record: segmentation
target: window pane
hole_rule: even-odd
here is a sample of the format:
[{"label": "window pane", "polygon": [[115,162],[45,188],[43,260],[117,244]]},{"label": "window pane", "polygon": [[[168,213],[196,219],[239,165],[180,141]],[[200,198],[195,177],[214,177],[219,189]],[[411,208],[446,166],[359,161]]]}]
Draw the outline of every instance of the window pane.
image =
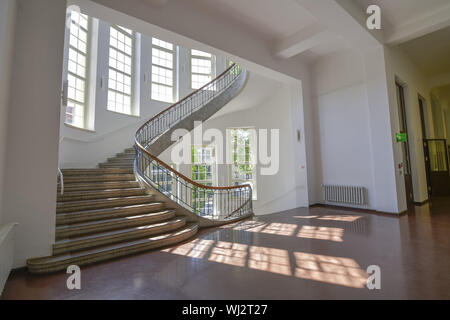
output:
[{"label": "window pane", "polygon": [[205,85],[213,79],[213,73],[214,69],[213,64],[214,58],[211,54],[204,52],[192,49],[191,52],[191,85],[192,89],[198,89]]},{"label": "window pane", "polygon": [[[192,146],[192,180],[193,180],[203,185],[209,186],[213,186],[214,176],[215,161],[214,156],[214,147],[209,146],[205,147],[200,147]],[[196,213],[202,216],[213,214],[214,210],[213,196],[213,192],[206,189],[195,187],[192,192],[193,206]]]},{"label": "window pane", "polygon": [[153,45],[161,47],[171,51],[173,50],[173,44],[172,44],[168,42],[163,41],[156,38],[152,38],[152,43]]},{"label": "window pane", "polygon": [[84,127],[84,117],[86,102],[87,65],[88,47],[88,35],[89,31],[88,16],[72,10],[70,29],[68,59],[67,63],[68,71],[67,79],[68,83],[68,104],[66,108],[65,122],[78,127]]},{"label": "window pane", "polygon": [[152,72],[151,99],[171,103],[174,101],[174,61],[175,57],[173,44],[154,38],[152,38]]},{"label": "window pane", "polygon": [[253,157],[252,152],[252,147],[253,141],[251,129],[228,129],[228,137],[231,145],[232,157],[232,164],[230,165],[232,185],[249,184],[252,186],[253,194],[253,200],[257,200],[256,193],[256,166],[252,162]]},{"label": "window pane", "polygon": [[209,53],[193,49],[191,51],[191,55],[196,56],[208,57],[210,58],[213,56]]},{"label": "window pane", "polygon": [[113,111],[127,114],[131,114],[132,86],[132,68],[134,50],[133,47],[133,31],[129,29],[119,26],[111,26],[110,31],[109,69],[108,89],[108,100],[107,109]]}]

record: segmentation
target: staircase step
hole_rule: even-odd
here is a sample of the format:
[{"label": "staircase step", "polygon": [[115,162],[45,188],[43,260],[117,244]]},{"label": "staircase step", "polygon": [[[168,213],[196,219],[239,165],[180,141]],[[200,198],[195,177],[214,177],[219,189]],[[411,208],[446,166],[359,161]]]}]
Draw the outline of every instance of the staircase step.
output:
[{"label": "staircase step", "polygon": [[145,225],[159,222],[171,219],[175,216],[175,212],[171,210],[160,211],[160,212],[137,215],[104,220],[87,222],[69,225],[67,226],[60,226],[56,227],[56,233],[55,238],[57,240],[75,237],[85,235],[99,233],[114,230]]},{"label": "staircase step", "polygon": [[70,240],[64,240],[58,241],[53,246],[53,255],[55,255],[89,249],[105,245],[108,245],[120,242],[133,240],[173,231],[182,227],[187,223],[185,218],[172,219],[172,220],[135,227],[111,231],[96,234],[82,237],[70,238]]},{"label": "staircase step", "polygon": [[105,169],[97,168],[93,168],[91,169],[63,169],[61,170],[63,174],[64,177],[76,175],[96,175],[115,174],[132,174],[134,173],[132,169],[110,168],[103,168]]},{"label": "staircase step", "polygon": [[110,208],[93,210],[89,210],[80,212],[62,213],[56,215],[56,226],[66,225],[86,222],[95,221],[106,219],[111,219],[149,213],[164,209],[165,204],[161,202],[152,202],[154,203],[136,205],[120,207],[116,208]]},{"label": "staircase step", "polygon": [[[71,183],[64,186],[64,192],[88,191],[89,190],[102,190],[119,189],[136,188],[140,186],[137,181],[112,181],[110,182],[101,182],[79,183]],[[58,194],[60,191],[60,187],[58,184]]]},{"label": "staircase step", "polygon": [[116,163],[121,164],[119,163],[128,164],[132,164],[134,162],[134,158],[126,159],[128,158],[108,158],[108,159],[106,163]]},{"label": "staircase step", "polygon": [[88,200],[109,198],[122,197],[143,195],[146,194],[144,188],[130,188],[126,189],[101,190],[88,191],[72,192],[66,192],[62,195],[58,194],[57,197],[57,201],[61,202],[72,201],[77,201]]},{"label": "staircase step", "polygon": [[95,182],[118,181],[132,181],[136,180],[134,174],[107,174],[103,175],[83,175],[69,176],[64,178],[64,184],[86,182]]},{"label": "staircase step", "polygon": [[112,198],[92,200],[77,201],[63,202],[57,202],[56,213],[64,213],[82,211],[96,209],[109,208],[127,206],[139,204],[152,203],[152,195],[144,195],[142,196],[134,196],[128,197]]},{"label": "staircase step", "polygon": [[176,231],[148,238],[130,241],[78,252],[70,254],[37,258],[27,260],[28,270],[32,273],[46,273],[64,270],[70,265],[74,264],[80,266],[136,253],[167,246],[184,241],[195,235],[198,229],[198,224],[189,224],[184,227]]},{"label": "staircase step", "polygon": [[136,151],[135,147],[131,147],[126,149],[125,148],[124,153],[136,153]]},{"label": "staircase step", "polygon": [[107,162],[109,163],[100,163],[99,166],[101,168],[118,168],[129,169],[133,169],[133,163],[126,164],[124,163],[111,163]]},{"label": "staircase step", "polygon": [[118,158],[130,158],[134,159],[136,157],[136,153],[134,152],[132,153],[117,153],[115,157]]}]

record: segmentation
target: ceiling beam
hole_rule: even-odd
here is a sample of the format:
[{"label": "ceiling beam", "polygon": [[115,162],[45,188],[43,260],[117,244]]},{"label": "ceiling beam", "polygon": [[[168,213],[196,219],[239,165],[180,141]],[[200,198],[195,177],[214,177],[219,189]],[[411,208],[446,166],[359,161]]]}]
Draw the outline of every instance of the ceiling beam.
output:
[{"label": "ceiling beam", "polygon": [[293,35],[281,40],[280,42],[276,44],[273,51],[275,55],[280,58],[289,58],[299,54],[308,50],[321,43],[331,39],[336,36],[330,32],[327,28],[317,24],[315,24],[302,29]]},{"label": "ceiling beam", "polygon": [[386,43],[390,45],[395,45],[420,37],[433,32],[450,26],[450,4],[434,12],[417,18],[404,24],[397,27],[391,29],[387,38],[386,36]]},{"label": "ceiling beam", "polygon": [[362,49],[379,45],[383,42],[383,34],[378,30],[369,30],[366,26],[366,22],[367,16],[363,8],[356,4],[355,0],[294,0],[300,5],[308,11],[319,20],[319,23],[331,30],[337,35],[341,36],[354,46]]}]

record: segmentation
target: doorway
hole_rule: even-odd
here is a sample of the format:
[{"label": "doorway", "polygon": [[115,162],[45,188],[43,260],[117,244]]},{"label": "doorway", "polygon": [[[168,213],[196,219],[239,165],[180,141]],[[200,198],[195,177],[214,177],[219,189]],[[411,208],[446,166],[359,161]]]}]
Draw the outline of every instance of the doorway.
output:
[{"label": "doorway", "polygon": [[408,139],[408,130],[407,128],[405,91],[403,86],[396,81],[397,100],[399,111],[399,125],[400,133],[405,133],[407,138],[406,141],[400,142],[402,147],[403,167],[403,172],[405,185],[407,208],[414,207],[414,198],[411,167],[410,155]]},{"label": "doorway", "polygon": [[426,173],[427,189],[428,197],[429,195],[430,197],[432,188],[431,185],[430,161],[430,157],[429,152],[427,139],[428,139],[426,131],[426,120],[425,116],[426,108],[426,103],[425,99],[421,96],[419,94],[418,98],[419,106],[419,114],[420,114],[422,138],[424,150],[425,169]]}]

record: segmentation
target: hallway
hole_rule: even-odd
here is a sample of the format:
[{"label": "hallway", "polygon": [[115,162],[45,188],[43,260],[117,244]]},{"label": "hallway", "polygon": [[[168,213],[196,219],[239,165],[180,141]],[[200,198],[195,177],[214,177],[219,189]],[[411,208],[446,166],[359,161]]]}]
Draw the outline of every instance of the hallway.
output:
[{"label": "hallway", "polygon": [[[177,247],[150,252],[82,268],[82,289],[70,291],[66,287],[67,274],[62,272],[38,277],[21,271],[11,274],[1,299],[341,299],[345,298],[366,299],[415,299],[450,298],[450,243],[447,231],[450,225],[450,198],[435,198],[430,202],[401,217],[368,213],[363,211],[321,207],[303,208],[260,217],[219,228],[203,230],[196,238]],[[365,287],[366,269],[370,265],[378,265],[381,270],[381,290],[369,290]]]}]

